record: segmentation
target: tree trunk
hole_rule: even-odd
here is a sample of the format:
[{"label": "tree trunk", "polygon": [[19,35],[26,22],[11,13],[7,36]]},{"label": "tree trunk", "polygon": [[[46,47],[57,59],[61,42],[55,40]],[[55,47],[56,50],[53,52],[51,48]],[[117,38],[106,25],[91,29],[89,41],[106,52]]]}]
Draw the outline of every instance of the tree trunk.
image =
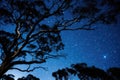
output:
[{"label": "tree trunk", "polygon": [[7,59],[1,64],[0,69],[0,78],[12,67],[11,62],[13,60]]}]

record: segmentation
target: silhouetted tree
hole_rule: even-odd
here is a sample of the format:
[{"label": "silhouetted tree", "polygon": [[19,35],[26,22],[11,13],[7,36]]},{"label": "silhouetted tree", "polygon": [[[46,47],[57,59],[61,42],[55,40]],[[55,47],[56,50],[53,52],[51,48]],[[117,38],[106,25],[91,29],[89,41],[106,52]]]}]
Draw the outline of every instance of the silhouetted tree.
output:
[{"label": "silhouetted tree", "polygon": [[[56,80],[67,80],[70,78],[68,77],[72,75],[76,76],[77,74],[77,77],[81,80],[119,80],[120,78],[120,68],[111,68],[107,70],[107,72],[104,71],[104,70],[94,67],[96,66],[88,67],[86,63],[79,63],[77,64],[73,64],[72,63],[71,68],[65,68],[61,70],[59,70],[55,72],[52,73],[53,77],[55,77]],[[68,78],[64,78],[64,76],[66,77]],[[57,76],[54,76],[55,74]],[[62,73],[59,73],[60,72]]]},{"label": "silhouetted tree", "polygon": [[14,80],[14,75],[10,74],[6,75],[7,74],[3,75],[1,79],[0,80]]},{"label": "silhouetted tree", "polygon": [[58,70],[57,72],[53,72],[52,75],[52,76],[56,78],[56,80],[60,80],[65,79],[63,80],[68,80],[68,72],[66,72],[66,69],[61,69],[63,70]]},{"label": "silhouetted tree", "polygon": [[120,80],[120,68],[116,68],[114,67],[107,70],[107,71],[110,76],[115,80]]},{"label": "silhouetted tree", "polygon": [[[51,58],[55,58],[62,55],[52,53],[52,51],[58,51],[64,48],[64,43],[63,45],[60,33],[61,31],[70,30],[94,30],[92,26],[92,25],[97,23],[100,22],[107,24],[109,24],[113,23],[116,19],[117,14],[119,14],[120,10],[120,1],[118,0],[99,0],[101,1],[95,0],[0,0],[0,29],[5,28],[6,28],[6,30],[0,30],[0,78],[6,72],[11,69],[14,69],[25,72],[25,71],[28,72],[32,71],[37,68],[42,68],[40,67],[36,67],[32,69],[31,70],[30,65],[35,64],[40,64],[46,62],[47,59]],[[26,65],[30,66],[27,69],[23,70],[21,68],[15,67],[17,65]],[[6,25],[11,25],[12,29],[12,31],[8,30],[7,28],[8,26]],[[79,24],[79,26],[75,26],[74,22]],[[50,21],[51,20],[53,21],[50,23],[46,21]],[[85,24],[81,24],[82,21]],[[29,60],[28,58],[29,55]]]},{"label": "silhouetted tree", "polygon": [[28,75],[27,76],[27,77],[18,78],[18,80],[39,80],[41,79],[37,78],[34,76],[30,74]]},{"label": "silhouetted tree", "polygon": [[82,80],[89,78],[88,77],[88,75],[86,75],[86,71],[87,65],[86,63],[81,63],[79,64],[73,64],[71,65],[72,67],[77,73],[76,73],[78,77]]}]

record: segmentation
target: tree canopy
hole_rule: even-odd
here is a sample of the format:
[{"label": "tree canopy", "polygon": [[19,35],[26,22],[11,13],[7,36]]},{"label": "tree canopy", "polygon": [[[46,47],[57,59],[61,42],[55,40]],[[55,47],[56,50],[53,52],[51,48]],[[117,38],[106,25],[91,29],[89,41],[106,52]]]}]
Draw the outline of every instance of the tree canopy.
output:
[{"label": "tree canopy", "polygon": [[[27,75],[26,77],[18,78],[17,80],[40,80],[40,79],[36,77],[31,74]],[[15,80],[14,78],[15,76],[11,74],[5,75],[7,74],[4,74],[1,79],[2,80]]]},{"label": "tree canopy", "polygon": [[[120,1],[118,0],[99,0],[101,1],[93,0],[44,0],[0,0],[0,51],[0,77],[6,72],[11,69],[16,69],[20,71],[25,71],[29,72],[32,71],[37,68],[42,68],[39,66],[35,67],[31,70],[30,65],[35,64],[40,64],[46,62],[47,59],[51,58],[55,58],[61,56],[58,52],[60,50],[64,49],[64,45],[62,41],[60,33],[62,32],[60,31],[73,30],[93,30],[95,29],[91,26],[97,23],[101,23],[110,24],[116,21],[116,17],[120,12]],[[28,69],[23,70],[15,66],[18,65],[28,65]],[[8,25],[12,25],[9,27],[12,27],[12,31],[7,30],[7,29]],[[3,26],[6,30],[2,30]],[[52,20],[51,24],[49,21]],[[78,24],[76,27],[76,23]]]},{"label": "tree canopy", "polygon": [[6,74],[8,75],[4,74],[0,79],[3,80],[14,80],[14,75],[10,74]]},{"label": "tree canopy", "polygon": [[120,78],[120,68],[116,68],[114,67],[110,68],[106,71],[103,70],[99,68],[97,68],[94,66],[90,66],[90,67],[86,65],[88,64],[85,63],[79,63],[75,64],[72,64],[70,68],[66,67],[68,68],[59,69],[58,71],[52,73],[52,75],[55,79],[56,80],[69,80],[70,78],[70,76],[75,76],[74,79],[76,77],[80,80],[119,80]]},{"label": "tree canopy", "polygon": [[[112,67],[105,71],[101,69],[94,66],[89,66],[85,63],[75,63],[77,64],[73,64],[69,67],[63,68],[56,71],[52,73],[52,75],[55,79],[56,80],[67,80],[71,79],[71,75],[73,80],[74,79],[76,80],[76,76],[77,78],[77,80],[116,80],[120,80],[120,68],[116,67]],[[40,80],[40,79],[36,77],[31,74],[26,75],[28,76],[23,76],[23,77],[16,79],[19,80]],[[1,79],[2,80],[15,80],[14,77],[16,77],[12,74],[4,74]]]},{"label": "tree canopy", "polygon": [[18,78],[17,80],[39,80],[41,79],[37,78],[31,74],[30,74],[28,75],[27,76],[27,77]]}]

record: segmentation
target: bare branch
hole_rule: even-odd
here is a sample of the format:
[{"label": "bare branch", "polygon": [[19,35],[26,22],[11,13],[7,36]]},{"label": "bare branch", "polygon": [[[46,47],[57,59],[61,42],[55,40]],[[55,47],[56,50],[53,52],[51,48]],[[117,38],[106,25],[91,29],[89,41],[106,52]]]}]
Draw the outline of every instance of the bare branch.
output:
[{"label": "bare branch", "polygon": [[88,28],[65,28],[67,29],[62,29],[59,31],[63,31],[70,30],[68,31],[72,30],[70,31],[81,30],[96,30],[93,28],[94,29]]},{"label": "bare branch", "polygon": [[53,58],[51,59],[56,59],[60,57],[67,57],[65,55],[59,54],[54,55],[50,54],[46,54],[48,55],[44,58],[45,60],[48,59]]},{"label": "bare branch", "polygon": [[[58,32],[70,30],[68,31],[72,30],[70,31],[79,30],[95,30],[91,28],[81,27],[79,28],[65,28],[58,30],[41,30],[37,33],[32,35],[31,38],[35,38],[34,37],[41,33],[52,32]],[[88,25],[83,25],[86,26],[90,26]]]},{"label": "bare branch", "polygon": [[22,52],[27,53],[36,53],[38,51],[34,50],[36,51],[25,50],[22,50]]},{"label": "bare branch", "polygon": [[46,62],[46,60],[44,59],[42,59],[38,61],[37,60],[31,61],[16,61],[12,62],[12,65],[19,65],[22,64],[20,65],[25,64],[29,64],[27,65],[34,64],[40,64]]},{"label": "bare branch", "polygon": [[44,67],[38,66],[39,67],[35,67],[32,69],[25,69],[23,70],[19,68],[15,68],[14,66],[14,68],[10,68],[10,69],[14,69],[22,72],[31,72],[37,69],[41,69],[40,68],[47,71],[48,70]]}]

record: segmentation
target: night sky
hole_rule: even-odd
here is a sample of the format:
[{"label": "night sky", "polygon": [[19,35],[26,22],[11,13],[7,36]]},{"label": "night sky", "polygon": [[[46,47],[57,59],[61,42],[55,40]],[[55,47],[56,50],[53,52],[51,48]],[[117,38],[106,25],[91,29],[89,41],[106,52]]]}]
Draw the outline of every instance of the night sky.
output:
[{"label": "night sky", "polygon": [[[61,58],[63,57],[56,59],[48,59],[46,63],[41,64],[41,66],[46,68],[48,70],[38,69],[37,69],[30,74],[32,74],[39,78],[41,79],[39,80],[54,80],[54,78],[52,76],[52,72],[56,71],[59,69],[65,68],[66,67],[70,67],[71,64],[79,63],[83,63],[83,62],[88,64],[88,66],[92,66],[93,65],[99,68],[106,70],[111,67],[120,67],[120,20],[118,20],[118,23],[112,24],[111,25],[97,24],[96,24],[92,26],[96,29],[94,30],[86,30],[68,31],[63,31],[61,34],[62,39],[65,46],[64,50],[60,51],[60,53],[65,55],[67,57]],[[30,73],[23,72],[12,70],[10,70],[6,73],[14,74],[16,79],[19,77],[25,76]],[[0,29],[6,30],[8,31],[12,31],[13,27],[11,26],[5,27],[1,27],[0,25]],[[50,24],[55,21],[53,20],[53,18],[52,20],[48,20],[47,23]],[[25,67],[21,66],[19,67],[23,68]],[[68,17],[67,15],[66,17]]]},{"label": "night sky", "polygon": [[[62,54],[66,55],[66,57],[65,58],[53,59],[47,59],[49,60],[45,63],[41,64],[42,67],[46,67],[47,71],[42,69],[33,71],[32,74],[38,77],[42,80],[54,80],[54,78],[52,76],[52,72],[57,71],[59,69],[65,68],[66,67],[70,67],[71,64],[80,63],[84,62],[88,64],[88,66],[92,66],[93,65],[99,68],[106,70],[111,67],[120,67],[120,32],[120,24],[118,23],[110,25],[96,24],[95,26],[95,30],[89,31],[84,30],[72,31],[63,31],[61,34],[63,42],[65,45],[65,49],[60,52]],[[26,73],[21,72],[17,71],[11,70],[7,72],[10,73],[12,73],[16,75],[16,78],[19,77],[26,75],[30,73]],[[11,29],[12,31],[11,27],[9,27],[9,31]]]}]

